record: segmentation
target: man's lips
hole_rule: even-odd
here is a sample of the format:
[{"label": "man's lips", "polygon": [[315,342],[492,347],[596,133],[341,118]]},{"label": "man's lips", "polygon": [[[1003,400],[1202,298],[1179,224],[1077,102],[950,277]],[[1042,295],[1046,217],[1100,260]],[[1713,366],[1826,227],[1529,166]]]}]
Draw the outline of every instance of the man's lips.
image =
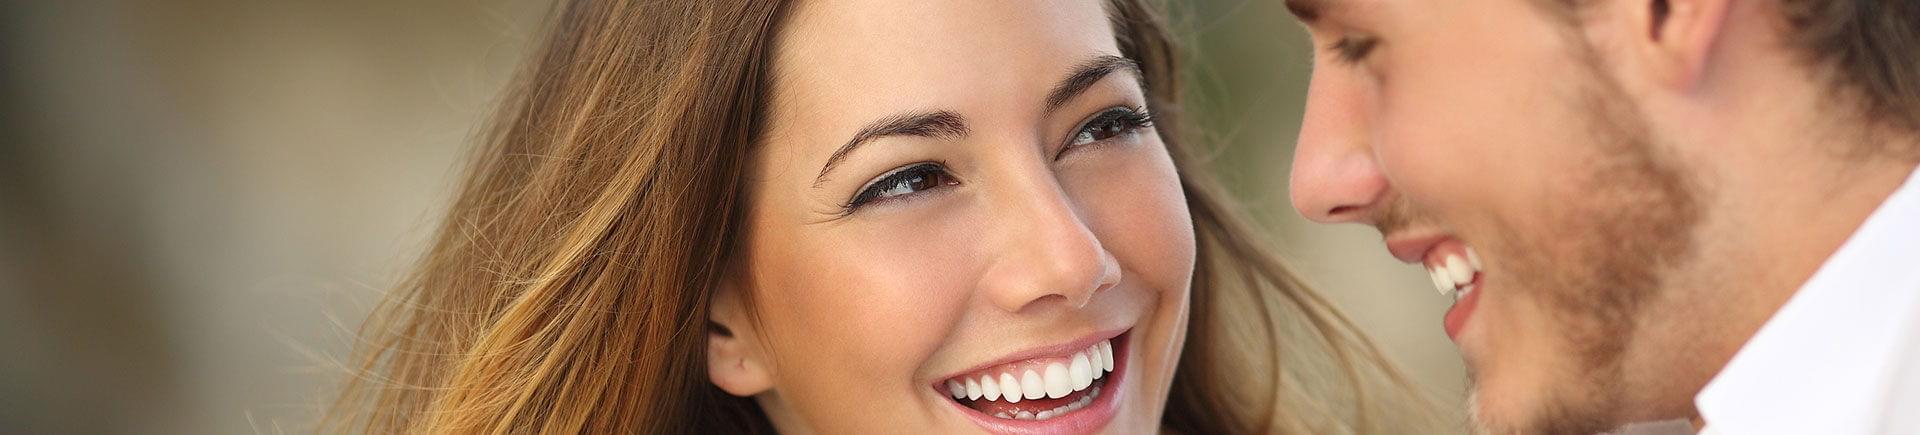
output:
[{"label": "man's lips", "polygon": [[1404,262],[1422,265],[1428,272],[1433,285],[1441,295],[1455,298],[1456,304],[1444,315],[1443,328],[1450,337],[1456,339],[1471,317],[1481,297],[1479,290],[1483,277],[1481,259],[1473,249],[1464,242],[1450,235],[1439,233],[1423,233],[1408,235],[1388,235],[1385,240],[1389,251],[1398,259]]},{"label": "man's lips", "polygon": [[1410,234],[1390,234],[1384,237],[1386,246],[1390,254],[1401,262],[1410,264],[1422,262],[1428,255],[1429,251],[1442,242],[1453,239],[1450,235],[1439,233],[1432,233]]},{"label": "man's lips", "polygon": [[1449,309],[1443,317],[1443,328],[1451,340],[1459,342],[1461,333],[1476,309],[1482,292],[1477,288],[1480,284],[1477,275],[1473,282],[1462,289],[1453,307]]}]

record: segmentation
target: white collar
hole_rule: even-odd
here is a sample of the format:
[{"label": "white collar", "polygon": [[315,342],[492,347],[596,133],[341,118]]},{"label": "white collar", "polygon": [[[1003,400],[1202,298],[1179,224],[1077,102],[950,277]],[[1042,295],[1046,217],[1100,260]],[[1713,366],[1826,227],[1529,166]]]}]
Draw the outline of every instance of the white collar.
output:
[{"label": "white collar", "polygon": [[1789,300],[1759,329],[1697,397],[1695,405],[1712,431],[1721,434],[1876,434],[1887,410],[1887,398],[1900,369],[1916,362],[1901,362],[1903,355],[1920,355],[1920,349],[1907,349],[1920,340],[1920,173],[1918,169],[1886,200]]}]

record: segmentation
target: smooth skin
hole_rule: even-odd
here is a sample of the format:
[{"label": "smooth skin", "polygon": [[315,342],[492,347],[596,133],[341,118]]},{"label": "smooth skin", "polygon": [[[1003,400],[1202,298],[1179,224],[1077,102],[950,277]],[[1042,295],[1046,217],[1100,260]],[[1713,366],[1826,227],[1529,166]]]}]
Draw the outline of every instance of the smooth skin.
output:
[{"label": "smooth skin", "polygon": [[[1102,112],[1146,105],[1136,72],[1121,68],[1050,109],[1047,98],[1070,73],[1099,57],[1119,55],[1103,3],[1092,0],[1048,2],[955,0],[902,2],[874,1],[801,2],[788,12],[774,55],[771,108],[752,174],[744,255],[714,302],[713,321],[731,332],[710,337],[710,380],[731,394],[754,397],[782,433],[956,433],[981,431],[935,385],[943,377],[1026,349],[1076,340],[1098,332],[1130,328],[1130,365],[1117,418],[1103,428],[1110,433],[1148,433],[1157,429],[1184,334],[1195,251],[1194,233],[1178,178],[1165,146],[1152,128],[1097,130],[1073,143]],[[874,121],[943,110],[960,119],[964,132],[880,137],[851,150],[823,173],[834,153]],[[879,189],[892,192],[858,207],[846,207],[878,180],[921,163],[934,163],[938,173]]]}]

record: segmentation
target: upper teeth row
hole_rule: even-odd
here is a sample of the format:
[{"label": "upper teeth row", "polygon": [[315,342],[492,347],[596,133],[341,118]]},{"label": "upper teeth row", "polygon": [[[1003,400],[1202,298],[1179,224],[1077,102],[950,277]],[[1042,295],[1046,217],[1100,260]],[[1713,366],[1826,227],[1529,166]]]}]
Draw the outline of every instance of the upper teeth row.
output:
[{"label": "upper teeth row", "polygon": [[1449,255],[1442,263],[1429,268],[1430,277],[1441,295],[1446,296],[1453,296],[1457,289],[1464,290],[1471,290],[1470,285],[1475,275],[1482,269],[1482,264],[1476,252],[1471,248],[1467,248],[1464,261],[1459,255]]},{"label": "upper teeth row", "polygon": [[1058,398],[1088,388],[1095,379],[1099,379],[1114,369],[1114,356],[1110,340],[1103,340],[1087,349],[1073,354],[1065,362],[1053,362],[1038,370],[1029,369],[1019,376],[1011,372],[977,374],[946,381],[946,387],[954,399],[977,400],[983,398],[991,401],[1004,399],[1010,403],[1017,403],[1023,399]]}]

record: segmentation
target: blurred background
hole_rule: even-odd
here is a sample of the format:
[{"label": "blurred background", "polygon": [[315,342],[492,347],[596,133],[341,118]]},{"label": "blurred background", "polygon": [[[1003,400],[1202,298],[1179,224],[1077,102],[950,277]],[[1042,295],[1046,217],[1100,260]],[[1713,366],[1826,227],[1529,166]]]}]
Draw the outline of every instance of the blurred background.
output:
[{"label": "blurred background", "polygon": [[[304,433],[329,401],[360,320],[421,249],[452,189],[460,156],[537,33],[550,1],[506,0],[315,1],[203,0],[0,2],[0,433]],[[1219,169],[1305,275],[1338,301],[1443,407],[1458,407],[1464,378],[1457,354],[1438,327],[1444,300],[1433,295],[1424,270],[1392,261],[1370,228],[1312,225],[1290,210],[1286,175],[1310,66],[1311,49],[1278,0],[1212,0],[1181,4],[1175,16],[1188,33],[1196,116],[1221,149]]]}]

